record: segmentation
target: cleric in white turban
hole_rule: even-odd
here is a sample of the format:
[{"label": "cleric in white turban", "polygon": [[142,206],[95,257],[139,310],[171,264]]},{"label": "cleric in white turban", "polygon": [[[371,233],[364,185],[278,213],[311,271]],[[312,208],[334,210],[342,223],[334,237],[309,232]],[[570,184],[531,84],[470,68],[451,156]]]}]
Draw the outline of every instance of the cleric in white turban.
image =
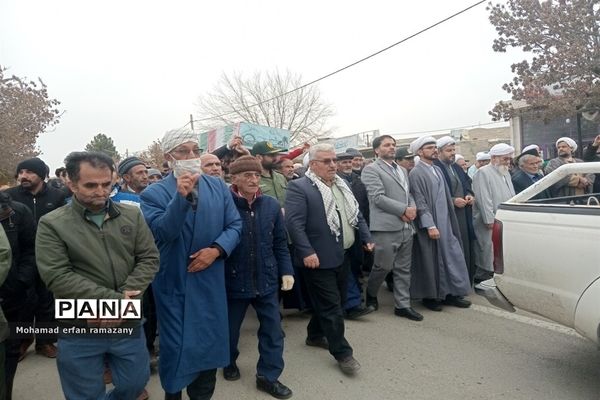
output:
[{"label": "cleric in white turban", "polygon": [[509,169],[515,149],[506,143],[498,143],[490,149],[491,162],[487,165],[481,167],[474,176],[472,185],[476,200],[473,209],[473,225],[476,237],[475,246],[475,254],[477,269],[475,273],[475,283],[491,278],[493,274],[493,256],[492,233],[496,211],[499,205],[513,197],[515,193]]},{"label": "cleric in white turban", "polygon": [[572,149],[572,153],[576,151],[578,147],[576,142],[572,139],[568,137],[562,137],[557,140],[555,145],[558,148],[559,143],[563,142],[567,144]]},{"label": "cleric in white turban", "polygon": [[[595,174],[571,174],[557,182],[549,188],[552,197],[565,197],[581,195],[591,192],[595,178]],[[572,139],[568,137],[561,137],[556,142],[558,157],[551,159],[545,167],[543,172],[547,175],[561,166],[567,164],[584,162],[580,159],[575,157],[575,152],[577,149],[577,143]]]},{"label": "cleric in white turban", "polygon": [[441,149],[446,146],[452,144],[456,144],[456,142],[452,137],[448,136],[445,136],[437,140],[437,145],[438,149]]},{"label": "cleric in white turban", "polygon": [[515,151],[514,147],[511,146],[505,143],[499,143],[495,145],[490,149],[489,154],[492,158],[492,162],[494,161],[494,157],[504,156],[513,154]]},{"label": "cleric in white turban", "polygon": [[413,141],[410,145],[410,151],[414,154],[424,146],[428,144],[436,144],[437,146],[437,142],[435,138],[431,136],[423,136],[425,137],[420,137]]},{"label": "cleric in white turban", "polygon": [[198,144],[199,142],[198,138],[198,134],[192,131],[188,130],[171,130],[166,132],[161,142],[163,153],[169,153],[174,149],[182,144],[192,142]]},{"label": "cleric in white turban", "polygon": [[491,156],[486,152],[478,152],[476,155],[476,161],[489,161],[491,158]]}]

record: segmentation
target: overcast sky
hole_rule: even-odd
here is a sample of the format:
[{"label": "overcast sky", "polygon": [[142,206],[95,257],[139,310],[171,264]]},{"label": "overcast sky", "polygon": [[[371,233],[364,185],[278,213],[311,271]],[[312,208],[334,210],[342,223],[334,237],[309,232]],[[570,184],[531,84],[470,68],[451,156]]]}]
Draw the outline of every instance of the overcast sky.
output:
[{"label": "overcast sky", "polygon": [[[44,159],[52,169],[60,166],[67,152],[82,149],[99,131],[112,137],[119,152],[142,150],[168,130],[183,126],[195,112],[198,96],[210,90],[223,72],[286,69],[302,74],[306,83],[389,45],[472,4],[476,0],[364,1],[283,1],[279,0],[201,1],[58,1],[2,0],[0,4],[0,64],[9,68],[8,73],[31,78],[41,77],[48,86],[50,95],[60,101],[64,115],[54,131],[42,134],[38,142]],[[394,134],[490,123],[488,112],[498,100],[508,98],[501,85],[511,79],[510,65],[520,57],[515,52],[504,54],[492,52],[495,30],[489,22],[485,3],[372,59],[318,83],[323,98],[334,106],[337,115],[329,123],[338,136],[377,129],[382,133]]]}]

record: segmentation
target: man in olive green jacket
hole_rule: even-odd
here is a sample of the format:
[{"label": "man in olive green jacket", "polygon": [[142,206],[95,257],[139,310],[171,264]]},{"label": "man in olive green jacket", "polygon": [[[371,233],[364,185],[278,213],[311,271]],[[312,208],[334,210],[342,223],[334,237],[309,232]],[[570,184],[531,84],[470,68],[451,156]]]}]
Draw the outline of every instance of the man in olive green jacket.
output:
[{"label": "man in olive green jacket", "polygon": [[279,155],[284,149],[275,148],[270,142],[262,141],[255,144],[250,152],[261,162],[262,170],[259,185],[261,194],[276,198],[279,203],[281,208],[283,208],[285,203],[285,197],[287,186],[287,179],[282,174],[275,170],[275,165]]},{"label": "man in olive green jacket", "polygon": [[[6,387],[5,370],[5,342],[9,332],[6,319],[0,307],[0,400],[4,400],[5,398]],[[0,225],[0,286],[4,283],[10,269],[12,260],[11,247],[2,225]]]},{"label": "man in olive green jacket", "polygon": [[[57,299],[118,299],[139,298],[154,278],[159,262],[159,254],[152,235],[139,209],[130,205],[114,203],[109,197],[112,186],[113,161],[103,153],[83,152],[73,152],[66,158],[66,167],[73,196],[71,203],[43,216],[39,223],[36,241],[36,258],[41,277]],[[149,358],[145,343],[145,337],[138,328],[135,335],[125,337],[115,336],[98,339],[84,336],[71,336],[59,335],[57,365],[63,391],[67,399],[88,398],[99,399],[103,397],[133,400],[142,392],[149,378]],[[103,377],[105,356],[112,370],[114,387],[112,394],[106,393]]]}]

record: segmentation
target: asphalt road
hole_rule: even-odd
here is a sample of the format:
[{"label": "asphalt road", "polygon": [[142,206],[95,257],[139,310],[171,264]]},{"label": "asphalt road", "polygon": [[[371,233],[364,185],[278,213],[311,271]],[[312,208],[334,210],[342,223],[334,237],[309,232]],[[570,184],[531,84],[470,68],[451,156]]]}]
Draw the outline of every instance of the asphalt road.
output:
[{"label": "asphalt road", "polygon": [[[380,293],[380,309],[362,320],[346,322],[347,337],[354,348],[355,356],[363,366],[357,377],[348,378],[339,371],[333,358],[325,350],[304,346],[307,318],[299,315],[286,315],[283,324],[287,336],[285,354],[286,367],[280,380],[294,391],[294,399],[320,399],[341,400],[364,399],[528,399],[578,399],[600,399],[600,353],[595,346],[568,329],[523,314],[508,314],[489,305],[485,299],[472,294],[474,306],[466,310],[448,307],[441,312],[432,312],[419,305],[414,307],[425,315],[424,322],[414,322],[393,316],[391,294],[382,289]],[[16,377],[13,400],[44,399],[62,399],[55,361],[35,354],[30,347],[30,353],[19,365]],[[268,399],[272,397],[256,390],[254,379],[257,357],[256,321],[251,309],[243,327],[239,365],[243,378],[235,382],[224,381],[219,371],[216,393],[212,399]],[[147,386],[152,400],[164,399],[158,377],[155,373]]]}]

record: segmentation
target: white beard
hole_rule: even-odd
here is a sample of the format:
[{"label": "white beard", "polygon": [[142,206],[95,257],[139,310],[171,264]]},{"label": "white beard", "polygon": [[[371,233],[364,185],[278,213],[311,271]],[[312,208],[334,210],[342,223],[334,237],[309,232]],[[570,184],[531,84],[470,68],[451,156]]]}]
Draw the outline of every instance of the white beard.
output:
[{"label": "white beard", "polygon": [[497,169],[500,174],[505,175],[509,174],[509,168],[508,166],[498,165],[493,165],[493,167]]}]

